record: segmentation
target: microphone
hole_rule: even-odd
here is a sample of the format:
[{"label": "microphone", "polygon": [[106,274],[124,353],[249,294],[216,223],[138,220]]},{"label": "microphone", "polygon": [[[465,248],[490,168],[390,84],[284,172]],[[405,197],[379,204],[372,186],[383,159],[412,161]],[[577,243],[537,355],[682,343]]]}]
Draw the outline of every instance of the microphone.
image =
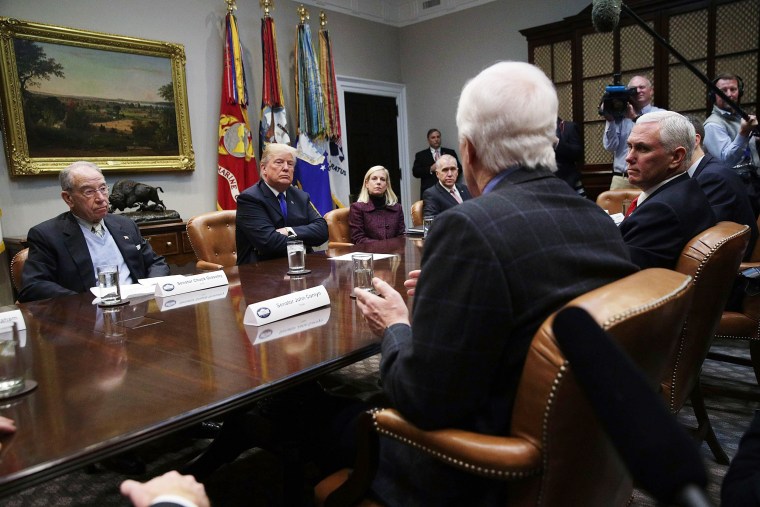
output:
[{"label": "microphone", "polygon": [[703,491],[707,483],[707,477],[698,448],[693,440],[666,407],[643,374],[628,356],[585,310],[574,306],[559,311],[553,323],[554,333],[561,350],[571,365],[571,370],[603,428],[637,484],[660,502],[694,507],[711,505]]},{"label": "microphone", "polygon": [[597,32],[611,32],[617,27],[621,14],[621,0],[592,0],[592,22],[594,27]]}]

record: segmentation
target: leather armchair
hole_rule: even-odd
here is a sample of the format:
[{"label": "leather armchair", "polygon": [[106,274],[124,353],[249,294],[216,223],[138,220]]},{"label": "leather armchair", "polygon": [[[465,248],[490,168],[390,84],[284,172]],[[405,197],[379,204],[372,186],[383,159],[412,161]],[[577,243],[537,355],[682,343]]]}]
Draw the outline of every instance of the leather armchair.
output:
[{"label": "leather armchair", "polygon": [[688,312],[675,352],[670,358],[667,373],[661,384],[663,396],[670,410],[675,414],[680,411],[687,399],[691,399],[698,425],[697,434],[699,440],[706,440],[719,463],[728,464],[728,459],[716,437],[705,409],[699,382],[702,365],[707,354],[733,285],[734,275],[745,253],[749,240],[749,227],[731,222],[721,222],[696,236],[684,248],[675,267],[676,271],[691,276],[695,287],[692,305]]},{"label": "leather armchair", "polygon": [[17,291],[21,290],[23,286],[22,275],[24,265],[28,257],[29,248],[24,248],[15,254],[10,265],[12,281],[14,286]]},{"label": "leather armchair", "polygon": [[197,270],[215,270],[235,266],[237,262],[236,237],[236,210],[225,210],[202,214],[191,218],[186,225],[189,240],[198,260],[196,266]]},{"label": "leather armchair", "polygon": [[637,189],[615,189],[602,192],[596,199],[596,204],[606,211],[610,214],[621,213],[628,211],[623,209],[623,201],[631,201],[637,197],[642,192]]},{"label": "leather armchair", "polygon": [[[632,490],[632,480],[593,414],[572,374],[572,366],[563,357],[554,339],[551,315],[536,333],[527,355],[516,397],[509,435],[485,435],[457,429],[420,430],[394,409],[375,410],[371,414],[374,439],[395,438],[466,472],[509,482],[510,506],[545,505],[623,506],[628,503]],[[663,377],[668,360],[676,344],[693,292],[691,277],[670,270],[647,269],[581,296],[567,304],[585,309],[630,355],[654,386]],[[371,483],[373,467],[377,461],[371,452],[377,444],[360,442],[361,457],[352,473],[342,470],[322,481],[315,490],[317,505],[354,505],[366,492]]]},{"label": "leather armchair", "polygon": [[424,201],[418,200],[412,204],[411,208],[411,212],[412,222],[413,226],[418,227],[423,225],[423,209]]},{"label": "leather armchair", "polygon": [[344,246],[352,246],[349,223],[348,221],[351,208],[345,207],[332,210],[323,216],[328,226],[328,248],[332,248]]}]

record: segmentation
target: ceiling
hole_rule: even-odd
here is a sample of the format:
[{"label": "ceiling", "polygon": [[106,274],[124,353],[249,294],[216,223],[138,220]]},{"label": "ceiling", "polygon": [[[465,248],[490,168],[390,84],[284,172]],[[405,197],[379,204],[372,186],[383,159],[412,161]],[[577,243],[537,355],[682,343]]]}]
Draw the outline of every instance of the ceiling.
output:
[{"label": "ceiling", "polygon": [[301,3],[320,8],[324,8],[365,19],[398,27],[402,27],[491,2],[496,0],[301,0]]}]

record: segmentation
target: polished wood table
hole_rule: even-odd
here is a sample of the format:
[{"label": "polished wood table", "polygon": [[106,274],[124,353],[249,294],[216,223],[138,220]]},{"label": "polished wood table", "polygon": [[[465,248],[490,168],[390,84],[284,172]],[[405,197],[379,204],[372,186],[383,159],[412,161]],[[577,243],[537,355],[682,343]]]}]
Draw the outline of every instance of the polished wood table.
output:
[{"label": "polished wood table", "polygon": [[[351,262],[330,260],[334,256],[356,251],[394,253],[392,257],[375,261],[375,274],[392,284],[406,298],[403,283],[409,270],[419,268],[422,241],[404,237],[363,247],[345,248],[307,255],[308,276],[289,278],[285,258],[225,269],[231,285],[168,299],[153,298],[106,311],[93,304],[91,293],[20,304],[27,326],[23,350],[28,378],[38,382],[38,388],[22,396],[0,401],[0,415],[16,419],[18,432],[0,439],[0,496],[4,496],[213,417],[244,407],[259,399],[378,353],[380,340],[373,335],[350,296],[352,284]],[[247,305],[321,284],[330,294],[330,306],[258,328],[242,324]]]}]

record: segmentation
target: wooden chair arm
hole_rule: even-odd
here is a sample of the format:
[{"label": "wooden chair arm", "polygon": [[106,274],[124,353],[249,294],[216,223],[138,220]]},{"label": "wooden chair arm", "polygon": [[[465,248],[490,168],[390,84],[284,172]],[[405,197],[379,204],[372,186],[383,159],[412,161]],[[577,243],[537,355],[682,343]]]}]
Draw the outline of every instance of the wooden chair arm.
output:
[{"label": "wooden chair arm", "polygon": [[328,242],[328,248],[332,248],[347,247],[354,246],[354,244],[353,243],[343,242],[335,242],[332,241]]},{"label": "wooden chair arm", "polygon": [[754,267],[756,268],[760,268],[760,262],[742,262],[739,267],[739,272],[744,271],[742,270],[748,269]]},{"label": "wooden chair arm", "polygon": [[427,431],[418,428],[403,418],[399,412],[393,409],[383,409],[373,413],[374,427],[379,434],[393,438],[427,453],[448,464],[472,473],[492,478],[505,480],[523,478],[538,474],[542,469],[541,452],[535,445],[521,438],[480,434],[468,431],[455,429],[446,429]]},{"label": "wooden chair arm", "polygon": [[223,267],[221,264],[209,262],[204,260],[198,260],[196,264],[196,269],[202,271],[213,271],[223,269],[224,265]]}]

